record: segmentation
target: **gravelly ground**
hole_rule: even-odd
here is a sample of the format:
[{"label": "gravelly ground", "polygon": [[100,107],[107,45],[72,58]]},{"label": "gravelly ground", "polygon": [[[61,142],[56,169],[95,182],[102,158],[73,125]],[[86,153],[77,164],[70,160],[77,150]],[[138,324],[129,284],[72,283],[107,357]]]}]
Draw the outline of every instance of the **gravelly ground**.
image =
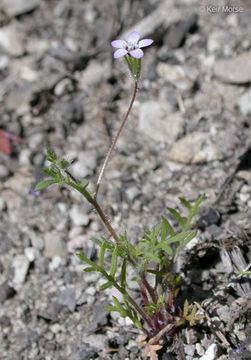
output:
[{"label": "gravelly ground", "polygon": [[[250,263],[251,166],[250,133],[251,95],[250,5],[248,1],[210,3],[193,0],[173,1],[132,1],[28,0],[24,8],[16,10],[14,0],[0,3],[0,129],[24,140],[10,139],[11,151],[6,154],[6,142],[0,132],[0,303],[0,360],[31,359],[141,359],[141,351],[138,347],[139,335],[128,322],[106,312],[103,307],[113,296],[109,289],[100,294],[98,290],[103,281],[97,274],[83,273],[83,264],[74,256],[77,249],[96,259],[98,253],[89,240],[92,236],[101,237],[105,231],[97,216],[76,193],[52,187],[37,197],[29,193],[41,176],[41,170],[45,163],[46,146],[74,161],[71,170],[74,175],[88,178],[93,189],[107,149],[127,108],[133,85],[122,60],[113,61],[110,41],[134,29],[155,40],[154,46],[147,48],[143,60],[142,78],[134,107],[106,172],[100,194],[100,201],[116,230],[126,232],[133,243],[160,220],[161,215],[167,216],[167,207],[179,208],[178,196],[194,202],[200,193],[206,194],[201,215],[206,216],[196,238],[178,259],[177,268],[183,278],[179,300],[197,301],[206,313],[205,319],[192,328],[182,327],[168,343],[158,358],[182,360],[250,359],[250,283],[248,278],[237,278],[233,270],[242,269]],[[232,173],[234,178],[224,188],[220,188]]]}]

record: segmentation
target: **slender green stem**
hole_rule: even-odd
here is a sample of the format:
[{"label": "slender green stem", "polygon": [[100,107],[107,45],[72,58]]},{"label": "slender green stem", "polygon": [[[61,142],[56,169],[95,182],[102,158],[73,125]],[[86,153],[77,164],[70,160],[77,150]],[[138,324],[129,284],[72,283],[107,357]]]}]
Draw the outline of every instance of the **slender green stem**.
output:
[{"label": "slender green stem", "polygon": [[87,200],[90,203],[90,205],[91,203],[98,213],[105,226],[117,244],[118,244],[119,240],[119,238],[112,226],[97,202],[85,188],[81,188],[76,184],[72,182],[67,183],[74,188],[82,194]]},{"label": "slender green stem", "polygon": [[128,109],[123,119],[121,124],[113,141],[108,152],[103,165],[97,182],[95,196],[94,194],[94,199],[98,198],[97,197],[100,185],[101,182],[106,168],[110,158],[113,150],[116,144],[122,130],[129,115],[133,105],[135,99],[138,86],[137,80],[136,82],[135,80],[133,95],[130,102]]}]

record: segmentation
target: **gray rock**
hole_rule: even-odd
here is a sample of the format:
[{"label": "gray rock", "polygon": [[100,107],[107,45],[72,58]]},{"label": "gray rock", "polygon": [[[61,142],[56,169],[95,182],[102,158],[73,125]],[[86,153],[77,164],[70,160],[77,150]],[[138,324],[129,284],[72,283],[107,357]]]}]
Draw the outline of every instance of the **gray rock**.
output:
[{"label": "gray rock", "polygon": [[47,258],[42,257],[35,260],[35,267],[40,273],[44,274],[48,273],[49,261]]},{"label": "gray rock", "polygon": [[39,0],[1,0],[0,7],[1,11],[2,10],[8,15],[12,17],[23,14],[27,12],[29,12],[36,8],[38,5],[39,7]]},{"label": "gray rock", "polygon": [[8,67],[9,63],[9,59],[8,56],[4,55],[2,56],[0,56],[0,71],[4,70]]},{"label": "gray rock", "polygon": [[59,292],[57,299],[57,302],[62,305],[66,306],[69,310],[69,311],[74,312],[76,306],[75,293],[75,289],[73,288],[68,288]]},{"label": "gray rock", "polygon": [[196,74],[191,71],[185,70],[182,66],[178,65],[172,65],[167,63],[161,62],[157,64],[157,72],[160,78],[162,78],[168,82],[172,84],[178,89],[182,91],[187,91],[191,90],[194,86],[194,83],[196,78]]},{"label": "gray rock", "polygon": [[11,55],[16,56],[20,56],[24,54],[25,50],[23,42],[24,41],[24,37],[23,33],[15,23],[11,23],[11,24],[4,27],[0,28],[0,47],[1,47]]},{"label": "gray rock", "polygon": [[184,119],[180,113],[170,113],[172,107],[166,103],[162,102],[157,102],[151,101],[144,104],[140,107],[139,118],[139,129],[154,140],[159,142],[163,142],[171,144],[184,132]]},{"label": "gray rock", "polygon": [[17,285],[20,285],[24,283],[28,272],[30,263],[26,256],[22,255],[17,255],[14,259],[12,263],[13,269],[14,267],[14,274],[13,283]]},{"label": "gray rock", "polygon": [[5,165],[1,164],[0,165],[0,179],[3,179],[7,177],[9,173],[8,169]]},{"label": "gray rock", "polygon": [[232,314],[229,308],[230,307],[226,305],[224,306],[220,306],[216,311],[220,319],[226,323],[228,323],[231,319],[233,315]]},{"label": "gray rock", "polygon": [[141,34],[141,38],[151,37],[155,40],[163,39],[163,35],[164,35],[171,24],[176,23],[181,19],[181,14],[178,8],[174,7],[175,6],[170,6],[168,1],[162,1],[158,7],[154,11],[132,27],[127,31],[121,35],[121,39],[126,39],[129,33],[133,31],[137,31]]},{"label": "gray rock", "polygon": [[32,262],[38,258],[39,258],[40,254],[38,250],[38,249],[32,247],[28,247],[24,249],[24,253],[27,258],[30,261],[28,262]]},{"label": "gray rock", "polygon": [[199,360],[215,360],[217,355],[217,345],[215,344],[211,344],[208,348],[205,353]]},{"label": "gray rock", "polygon": [[66,245],[64,241],[62,240],[61,235],[60,235],[56,233],[46,233],[45,236],[45,241],[44,256],[49,257],[47,258],[52,258],[55,256],[63,257],[66,256],[67,252]]},{"label": "gray rock", "polygon": [[246,52],[234,58],[226,59],[222,59],[215,62],[214,67],[214,71],[215,75],[225,82],[229,83],[238,84],[245,84],[251,82],[251,52]]},{"label": "gray rock", "polygon": [[195,345],[190,345],[184,344],[184,348],[185,354],[186,354],[191,357],[194,355],[195,351]]},{"label": "gray rock", "polygon": [[83,338],[83,342],[99,350],[104,350],[102,349],[106,348],[106,335],[99,334],[96,334],[92,335],[86,336]]},{"label": "gray rock", "polygon": [[81,77],[80,81],[81,85],[81,88],[88,90],[90,87],[94,87],[101,83],[102,83],[110,76],[111,72],[111,68],[108,62],[102,63],[99,62],[95,60],[92,61],[91,60],[87,67],[84,71],[82,76]]},{"label": "gray rock", "polygon": [[0,285],[0,303],[2,303],[7,299],[8,299],[14,296],[16,292],[14,288],[10,286],[9,286],[7,282],[4,282],[4,283]]},{"label": "gray rock", "polygon": [[49,270],[52,271],[53,271],[61,267],[66,265],[66,261],[65,258],[63,258],[59,256],[54,256],[49,264]]},{"label": "gray rock", "polygon": [[5,200],[1,198],[0,199],[0,212],[6,210],[7,208],[7,204]]},{"label": "gray rock", "polygon": [[246,116],[251,115],[251,89],[250,89],[242,95],[241,96],[238,102],[239,107],[242,114]]},{"label": "gray rock", "polygon": [[44,239],[35,232],[34,231],[30,231],[32,232],[29,232],[29,234],[32,246],[33,247],[39,250],[43,250],[44,248]]},{"label": "gray rock", "polygon": [[57,83],[54,89],[54,94],[59,97],[64,95],[68,93],[71,93],[74,89],[73,84],[71,79],[67,78],[66,78]]},{"label": "gray rock", "polygon": [[43,133],[36,133],[32,135],[31,135],[29,139],[29,148],[32,150],[36,150],[39,146],[40,145],[43,143],[44,139],[44,137]]},{"label": "gray rock", "polygon": [[69,100],[69,101],[63,104],[61,110],[61,112],[62,118],[69,122],[77,123],[78,124],[82,123],[84,119],[83,108],[81,103],[74,100]]},{"label": "gray rock", "polygon": [[74,176],[78,178],[84,178],[87,176],[92,175],[97,165],[97,155],[96,151],[88,150],[87,151],[83,151],[79,153],[78,157],[78,161],[73,164],[72,167],[72,171]]},{"label": "gray rock", "polygon": [[132,186],[132,187],[127,188],[125,192],[126,192],[127,199],[131,202],[133,202],[141,193],[141,192],[136,186]]},{"label": "gray rock", "polygon": [[182,20],[170,27],[167,34],[164,39],[164,43],[165,43],[172,48],[176,48],[181,47],[183,43],[188,32],[193,30],[196,26],[197,21],[198,19],[198,15],[196,14],[192,14],[189,18]]},{"label": "gray rock", "polygon": [[69,213],[71,219],[75,227],[76,226],[86,226],[89,224],[90,220],[88,215],[84,213],[83,212],[83,207],[77,205],[73,205],[73,206]]},{"label": "gray rock", "polygon": [[221,50],[222,53],[222,49],[229,43],[229,40],[231,40],[231,34],[225,31],[226,30],[220,30],[218,29],[210,34],[209,33],[207,44],[207,49],[209,53],[213,53],[220,50]]},{"label": "gray rock", "polygon": [[202,163],[211,161],[216,160],[223,160],[223,154],[211,141],[208,133],[198,132],[194,132],[188,134],[184,137],[179,140],[175,143],[173,145],[167,154],[167,158],[172,161],[186,164],[195,163]]}]

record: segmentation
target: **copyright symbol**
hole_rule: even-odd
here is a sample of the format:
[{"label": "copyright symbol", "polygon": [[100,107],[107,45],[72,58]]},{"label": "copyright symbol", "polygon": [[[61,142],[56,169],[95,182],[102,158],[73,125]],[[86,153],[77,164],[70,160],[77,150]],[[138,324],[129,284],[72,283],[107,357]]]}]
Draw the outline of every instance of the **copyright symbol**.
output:
[{"label": "copyright symbol", "polygon": [[204,6],[200,6],[200,12],[204,12],[205,11],[205,7]]}]

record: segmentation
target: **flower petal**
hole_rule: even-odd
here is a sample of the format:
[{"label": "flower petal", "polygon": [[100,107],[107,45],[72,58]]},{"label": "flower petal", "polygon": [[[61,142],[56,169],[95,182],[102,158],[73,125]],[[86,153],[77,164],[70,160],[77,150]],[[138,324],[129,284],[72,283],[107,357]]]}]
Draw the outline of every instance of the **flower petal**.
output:
[{"label": "flower petal", "polygon": [[129,54],[133,57],[138,59],[142,57],[143,57],[144,54],[142,50],[140,49],[135,49],[137,50],[130,51]]},{"label": "flower petal", "polygon": [[154,41],[151,39],[144,39],[140,40],[138,45],[139,45],[140,48],[150,46]]},{"label": "flower petal", "polygon": [[123,48],[126,43],[124,40],[115,40],[111,42],[111,46],[115,47],[116,48]]},{"label": "flower petal", "polygon": [[128,52],[127,50],[123,49],[118,49],[118,51],[117,49],[113,55],[114,58],[116,59],[121,57],[127,54]]},{"label": "flower petal", "polygon": [[138,41],[140,37],[140,34],[138,32],[134,31],[135,32],[131,32],[128,36],[128,42],[130,42],[136,44]]}]

